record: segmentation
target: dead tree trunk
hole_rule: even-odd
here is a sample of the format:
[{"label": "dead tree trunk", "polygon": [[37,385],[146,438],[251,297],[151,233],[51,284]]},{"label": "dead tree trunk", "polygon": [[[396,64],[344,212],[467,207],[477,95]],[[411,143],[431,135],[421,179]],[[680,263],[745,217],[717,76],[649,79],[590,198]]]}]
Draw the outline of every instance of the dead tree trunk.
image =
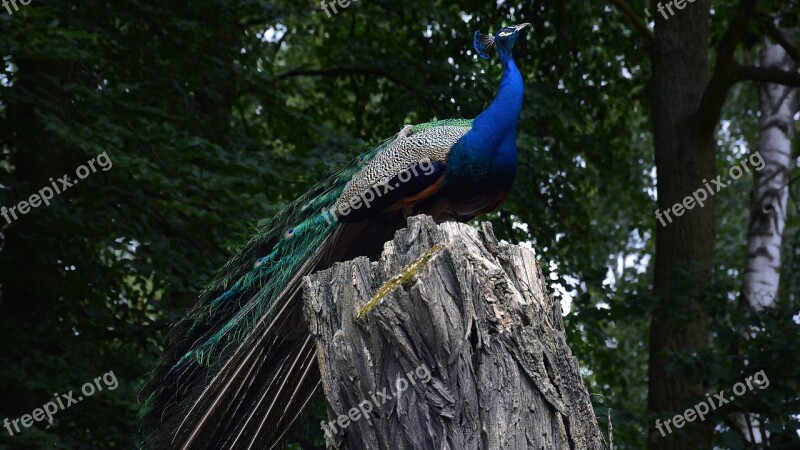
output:
[{"label": "dead tree trunk", "polygon": [[330,421],[325,425],[328,447],[354,449],[487,449],[603,449],[602,439],[578,364],[566,344],[560,306],[547,295],[541,271],[531,250],[497,242],[488,222],[481,233],[465,224],[447,223],[438,226],[427,216],[416,216],[386,245],[381,261],[371,263],[363,257],[305,278],[306,314],[316,345]]}]

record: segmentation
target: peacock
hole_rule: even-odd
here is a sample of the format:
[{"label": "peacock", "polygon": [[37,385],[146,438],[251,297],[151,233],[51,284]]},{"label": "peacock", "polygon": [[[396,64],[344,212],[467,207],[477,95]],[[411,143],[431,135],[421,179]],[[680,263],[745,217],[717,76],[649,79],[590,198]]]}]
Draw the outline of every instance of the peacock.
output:
[{"label": "peacock", "polygon": [[157,449],[260,449],[276,447],[307,404],[320,383],[314,344],[302,317],[302,277],[358,256],[378,257],[383,246],[412,214],[428,214],[438,221],[467,221],[498,208],[506,200],[517,171],[516,132],[522,105],[524,82],[511,53],[516,40],[530,24],[502,27],[493,35],[475,32],[473,46],[480,58],[489,59],[491,48],[496,47],[503,69],[498,93],[489,106],[474,119],[449,119],[403,127],[398,133],[363,154],[346,167],[315,186],[283,210],[225,264],[201,294],[198,303],[169,332],[160,361],[143,384],[141,396],[143,424],[150,430],[145,447]]}]

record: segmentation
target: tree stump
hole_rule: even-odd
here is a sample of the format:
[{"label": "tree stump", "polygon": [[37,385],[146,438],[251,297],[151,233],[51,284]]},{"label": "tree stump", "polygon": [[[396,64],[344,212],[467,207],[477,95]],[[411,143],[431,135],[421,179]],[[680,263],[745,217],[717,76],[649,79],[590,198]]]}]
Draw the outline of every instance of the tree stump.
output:
[{"label": "tree stump", "polygon": [[314,337],[330,421],[324,424],[328,448],[374,449],[471,449],[603,449],[602,439],[580,370],[566,343],[560,305],[547,295],[541,271],[531,250],[498,242],[489,223],[482,224],[482,231],[457,223],[436,224],[429,216],[416,216],[386,244],[380,261],[356,258],[304,279],[305,314]]}]

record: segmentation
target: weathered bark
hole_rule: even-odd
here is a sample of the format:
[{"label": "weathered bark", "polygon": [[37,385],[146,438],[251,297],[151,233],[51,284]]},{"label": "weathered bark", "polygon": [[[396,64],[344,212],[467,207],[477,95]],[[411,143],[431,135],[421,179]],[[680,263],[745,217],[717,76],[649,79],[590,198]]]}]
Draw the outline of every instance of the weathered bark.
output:
[{"label": "weathered bark", "polygon": [[[758,151],[765,162],[763,170],[754,172],[754,186],[750,206],[750,219],[748,233],[748,248],[742,292],[744,301],[754,310],[758,311],[772,306],[777,296],[780,278],[782,242],[785,224],[792,151],[791,144],[795,132],[793,116],[797,110],[797,88],[768,83],[758,85],[761,113]],[[765,39],[765,46],[761,56],[761,67],[791,71],[795,64],[782,46]]]},{"label": "weathered bark", "polygon": [[602,449],[602,439],[578,365],[566,344],[560,306],[546,294],[545,281],[530,249],[498,243],[487,223],[480,232],[464,224],[446,223],[438,226],[427,216],[416,216],[386,245],[381,261],[371,263],[362,257],[305,279],[306,315],[315,340],[324,390],[327,398],[329,419],[339,422],[328,428],[328,447],[355,449]]}]

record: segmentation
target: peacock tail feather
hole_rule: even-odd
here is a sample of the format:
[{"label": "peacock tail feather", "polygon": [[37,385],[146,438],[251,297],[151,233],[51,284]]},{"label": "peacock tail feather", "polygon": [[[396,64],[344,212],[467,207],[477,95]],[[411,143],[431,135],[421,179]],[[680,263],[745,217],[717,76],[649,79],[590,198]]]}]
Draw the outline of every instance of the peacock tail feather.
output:
[{"label": "peacock tail feather", "polygon": [[[350,182],[374,159],[405,137],[453,127],[460,128],[459,137],[472,127],[472,120],[452,119],[416,125],[366,151],[345,168],[319,183],[284,209],[220,269],[212,281],[201,293],[198,303],[169,333],[164,354],[142,389],[141,418],[155,429],[146,444],[152,448],[251,448],[259,442],[275,442],[289,427],[298,414],[288,413],[301,410],[318,384],[313,342],[304,330],[298,329],[300,306],[299,284],[302,277],[352,254],[344,250],[359,232],[358,228],[348,231],[329,214]],[[383,231],[374,241],[381,246],[385,236]]]}]

